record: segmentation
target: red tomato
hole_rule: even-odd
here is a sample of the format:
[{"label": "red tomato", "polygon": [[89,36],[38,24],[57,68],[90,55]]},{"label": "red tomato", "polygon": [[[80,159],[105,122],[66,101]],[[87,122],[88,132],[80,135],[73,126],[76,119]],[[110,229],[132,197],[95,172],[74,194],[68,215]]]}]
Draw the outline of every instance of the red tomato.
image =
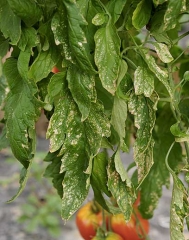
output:
[{"label": "red tomato", "polygon": [[108,232],[107,236],[103,237],[100,237],[96,236],[93,238],[91,239],[94,240],[103,240],[101,239],[110,240],[124,240],[121,236],[117,234],[112,232]]},{"label": "red tomato", "polygon": [[135,214],[133,213],[131,217],[131,219],[127,224],[126,222],[123,214],[119,214],[112,216],[111,221],[111,223],[112,231],[120,235],[125,240],[145,240],[145,236],[149,233],[149,224],[148,220],[142,218],[142,217],[138,210],[135,209]]},{"label": "red tomato", "polygon": [[99,208],[95,209],[93,201],[92,201],[90,202],[89,202],[85,205],[79,209],[76,215],[76,224],[81,235],[85,240],[91,240],[96,234],[97,228],[102,225],[103,220],[102,215],[102,213]]},{"label": "red tomato", "polygon": [[60,71],[56,66],[52,68],[51,72],[56,73],[60,72]]}]

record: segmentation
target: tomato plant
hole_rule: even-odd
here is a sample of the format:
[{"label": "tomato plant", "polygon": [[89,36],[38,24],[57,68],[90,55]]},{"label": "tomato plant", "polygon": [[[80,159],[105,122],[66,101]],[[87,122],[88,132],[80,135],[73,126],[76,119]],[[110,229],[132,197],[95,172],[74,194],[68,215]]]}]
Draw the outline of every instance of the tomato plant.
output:
[{"label": "tomato plant", "polygon": [[[157,206],[164,186],[169,187],[173,178],[173,187],[170,217],[170,238],[184,240],[183,229],[184,224],[189,225],[188,191],[189,177],[189,113],[188,109],[189,99],[189,54],[187,46],[182,43],[188,37],[189,1],[156,0],[11,0],[0,1],[0,56],[3,60],[0,66],[0,105],[3,112],[1,121],[3,126],[0,137],[0,149],[10,146],[14,155],[23,166],[20,176],[20,187],[17,193],[10,201],[14,200],[22,192],[27,181],[36,151],[36,123],[43,111],[48,121],[46,136],[50,144],[45,160],[49,163],[44,175],[50,177],[62,202],[61,217],[67,221],[82,205],[92,187],[95,199],[104,209],[112,214],[123,213],[126,220],[130,219],[137,196],[136,192],[140,189],[140,203],[139,208],[143,216],[148,219],[152,217]],[[122,152],[125,156],[132,148],[134,161],[131,165],[119,156]],[[51,69],[56,66],[62,70],[54,74]],[[116,199],[117,207],[112,204],[111,198]],[[6,59],[7,53],[12,56]]]},{"label": "tomato plant", "polygon": [[115,233],[111,232],[108,232],[106,236],[102,237],[95,236],[95,237],[91,239],[93,240],[104,240],[102,239],[107,240],[123,240],[123,238],[119,235]]},{"label": "tomato plant", "polygon": [[102,216],[102,212],[96,204],[92,201],[90,202],[89,202],[79,209],[79,210],[76,215],[76,224],[79,231],[81,235],[85,240],[89,240],[93,238],[96,234],[97,228],[102,225],[103,220]]},{"label": "tomato plant", "polygon": [[125,240],[131,240],[129,239],[136,240],[145,240],[149,232],[149,223],[147,219],[142,218],[141,214],[135,209],[135,213],[133,213],[129,222],[126,222],[123,214],[112,215],[111,222],[112,231],[113,231],[121,236]]}]

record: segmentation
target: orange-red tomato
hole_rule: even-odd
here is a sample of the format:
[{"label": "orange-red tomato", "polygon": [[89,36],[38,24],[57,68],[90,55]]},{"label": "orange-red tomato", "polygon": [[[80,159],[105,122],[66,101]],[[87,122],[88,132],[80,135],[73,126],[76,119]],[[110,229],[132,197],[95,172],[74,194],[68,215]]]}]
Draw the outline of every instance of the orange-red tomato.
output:
[{"label": "orange-red tomato", "polygon": [[145,236],[149,233],[149,224],[148,220],[144,219],[143,219],[141,215],[137,209],[135,209],[135,214],[133,213],[129,222],[126,222],[123,214],[119,214],[112,216],[111,221],[111,223],[112,231],[120,235],[125,240],[145,240]]},{"label": "orange-red tomato", "polygon": [[55,66],[56,67],[53,67],[51,71],[54,73],[57,73],[61,71]]},{"label": "orange-red tomato", "polygon": [[94,240],[103,240],[101,239],[110,240],[124,240],[121,236],[117,234],[112,232],[108,232],[107,236],[103,237],[100,237],[96,236],[93,238],[91,239]]},{"label": "orange-red tomato", "polygon": [[102,213],[99,209],[96,209],[95,210],[93,201],[89,202],[85,205],[79,209],[76,215],[76,224],[79,231],[82,237],[86,240],[91,240],[96,234],[97,228],[102,225],[103,220]]}]

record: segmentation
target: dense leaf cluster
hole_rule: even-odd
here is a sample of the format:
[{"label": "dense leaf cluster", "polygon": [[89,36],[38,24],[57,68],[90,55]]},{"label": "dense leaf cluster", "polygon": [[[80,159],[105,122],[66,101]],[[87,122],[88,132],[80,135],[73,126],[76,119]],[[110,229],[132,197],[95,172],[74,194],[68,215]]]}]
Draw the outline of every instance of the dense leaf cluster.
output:
[{"label": "dense leaf cluster", "polygon": [[[171,207],[171,239],[180,240],[184,239],[183,232],[184,219],[188,220],[189,210],[188,206],[189,160],[188,134],[189,120],[189,84],[188,50],[181,48],[178,44],[181,39],[189,34],[188,32],[181,33],[182,28],[189,19],[189,0],[44,0],[2,0],[0,4],[0,57],[4,57],[7,52],[11,50],[11,57],[6,60],[0,70],[0,104],[5,113],[2,122],[4,126],[1,136],[0,148],[10,145],[15,156],[23,165],[20,180],[20,188],[15,198],[23,189],[35,154],[36,142],[35,124],[43,110],[49,121],[46,135],[50,142],[49,152],[44,160],[50,162],[44,175],[52,178],[53,184],[62,199],[62,219],[68,219],[80,207],[87,196],[90,186],[92,186],[95,198],[103,208],[113,213],[123,212],[127,221],[130,217],[133,203],[136,198],[136,191],[141,190],[141,211],[146,218],[151,218],[162,193],[162,185],[169,186],[171,175],[173,180],[173,193]],[[126,171],[119,152],[128,152],[133,147],[134,161]],[[61,71],[53,75],[51,71],[55,65]],[[113,206],[111,198],[116,200],[118,207]],[[179,179],[180,175],[185,177],[183,182]]]}]

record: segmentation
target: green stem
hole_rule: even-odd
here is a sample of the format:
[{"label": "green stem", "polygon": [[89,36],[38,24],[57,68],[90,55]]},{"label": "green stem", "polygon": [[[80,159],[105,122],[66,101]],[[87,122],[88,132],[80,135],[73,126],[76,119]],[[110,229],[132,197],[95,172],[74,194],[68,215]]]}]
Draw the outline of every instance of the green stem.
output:
[{"label": "green stem", "polygon": [[135,70],[137,69],[137,65],[136,67],[135,63],[125,56],[122,56],[123,60],[124,59],[132,65]]}]

